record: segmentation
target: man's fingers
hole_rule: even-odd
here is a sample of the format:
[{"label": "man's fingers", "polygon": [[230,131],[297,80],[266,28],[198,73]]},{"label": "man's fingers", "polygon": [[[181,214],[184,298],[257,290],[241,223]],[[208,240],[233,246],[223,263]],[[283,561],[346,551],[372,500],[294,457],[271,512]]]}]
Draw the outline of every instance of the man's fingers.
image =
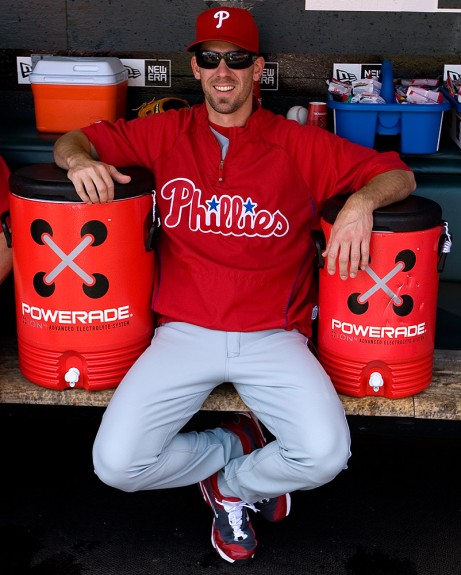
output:
[{"label": "man's fingers", "polygon": [[101,203],[109,201],[113,198],[113,194],[114,186],[113,182],[111,178],[107,179],[107,178],[96,177],[94,178],[87,178],[85,181],[85,189],[92,203]]},{"label": "man's fingers", "polygon": [[[349,274],[351,278],[355,278],[357,274],[361,261],[361,255],[360,244],[356,243],[353,243],[350,248],[350,259]],[[347,276],[347,270],[346,273]]]},{"label": "man's fingers", "polygon": [[77,193],[82,200],[87,203],[101,203],[113,201],[114,196],[114,181],[108,168],[102,164],[98,164],[82,169],[69,169],[68,176],[73,183]]},{"label": "man's fingers", "polygon": [[365,269],[369,262],[369,251],[370,239],[373,223],[372,214],[361,208],[361,204],[354,201],[355,194],[353,194],[346,203],[337,216],[330,233],[330,237],[326,248],[323,253],[324,258],[327,258],[327,269],[329,274],[334,275],[338,268],[341,279],[353,278],[357,276],[359,269]]},{"label": "man's fingers", "polygon": [[344,242],[341,246],[338,259],[339,267],[339,272],[341,279],[347,279],[350,261],[350,244]]},{"label": "man's fingers", "polygon": [[129,175],[119,172],[115,167],[111,166],[110,165],[109,170],[110,174],[113,180],[114,180],[118,183],[125,184],[129,183],[131,181],[131,177]]},{"label": "man's fingers", "polygon": [[370,261],[369,244],[364,245],[365,243],[362,244],[361,254],[361,258],[359,266],[361,270],[363,270],[369,265]]},{"label": "man's fingers", "polygon": [[366,242],[358,243],[341,242],[343,243],[332,242],[331,245],[329,243],[322,255],[327,258],[327,270],[330,275],[334,275],[338,266],[339,270],[339,274],[342,279],[352,278],[356,277],[359,269],[363,269],[369,264],[369,244]]},{"label": "man's fingers", "polygon": [[85,175],[75,182],[74,183],[77,192],[82,199],[88,203],[101,203],[113,200],[113,182],[111,178],[109,182],[97,176]]},{"label": "man's fingers", "polygon": [[336,271],[336,261],[338,253],[338,243],[334,244],[330,237],[330,240],[327,245],[326,248],[322,254],[323,257],[327,259],[327,271],[329,275],[334,275]]}]

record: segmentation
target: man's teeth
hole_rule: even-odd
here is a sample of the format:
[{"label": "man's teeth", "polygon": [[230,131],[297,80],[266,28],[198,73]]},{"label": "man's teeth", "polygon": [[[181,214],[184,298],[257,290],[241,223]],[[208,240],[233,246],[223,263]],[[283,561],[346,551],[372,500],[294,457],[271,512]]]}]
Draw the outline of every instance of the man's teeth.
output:
[{"label": "man's teeth", "polygon": [[215,88],[219,91],[229,91],[233,89],[233,86],[215,86]]}]

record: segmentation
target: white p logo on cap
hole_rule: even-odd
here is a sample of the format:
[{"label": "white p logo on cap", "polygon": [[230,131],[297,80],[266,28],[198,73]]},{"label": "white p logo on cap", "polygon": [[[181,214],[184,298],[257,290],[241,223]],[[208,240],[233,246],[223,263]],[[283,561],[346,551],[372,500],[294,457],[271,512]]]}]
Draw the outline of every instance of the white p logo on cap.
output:
[{"label": "white p logo on cap", "polygon": [[214,16],[215,19],[218,19],[218,23],[216,27],[218,29],[222,27],[222,22],[230,17],[230,13],[228,11],[222,10],[215,13]]}]

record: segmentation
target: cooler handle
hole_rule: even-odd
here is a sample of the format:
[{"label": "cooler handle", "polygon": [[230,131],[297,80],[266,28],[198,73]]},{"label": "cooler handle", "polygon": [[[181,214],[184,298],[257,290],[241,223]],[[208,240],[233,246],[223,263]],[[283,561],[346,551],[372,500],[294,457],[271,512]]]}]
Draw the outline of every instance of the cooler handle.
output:
[{"label": "cooler handle", "polygon": [[316,250],[318,267],[323,270],[325,263],[324,258],[322,254],[326,247],[326,243],[324,233],[320,230],[311,230],[311,237],[314,243]]},{"label": "cooler handle", "polygon": [[7,221],[10,215],[10,211],[6,211],[1,214],[0,219],[2,228],[5,236],[6,242],[7,247],[10,248],[12,247],[12,236]]},{"label": "cooler handle", "polygon": [[153,211],[153,221],[150,227],[147,238],[145,244],[146,251],[152,251],[155,247],[158,241],[158,237],[161,223],[159,212],[156,204]]},{"label": "cooler handle", "polygon": [[448,223],[443,220],[442,224],[444,228],[444,233],[442,233],[439,243],[439,259],[437,269],[438,272],[443,272],[447,255],[450,253],[452,245],[452,236],[448,228]]}]

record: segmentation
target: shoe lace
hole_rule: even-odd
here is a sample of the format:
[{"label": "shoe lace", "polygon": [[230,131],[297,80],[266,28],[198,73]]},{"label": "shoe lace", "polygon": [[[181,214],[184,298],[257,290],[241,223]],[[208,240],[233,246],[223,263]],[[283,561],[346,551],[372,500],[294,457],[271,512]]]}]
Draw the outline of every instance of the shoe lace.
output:
[{"label": "shoe lace", "polygon": [[249,536],[242,529],[244,509],[245,507],[254,510],[252,511],[257,511],[254,505],[243,501],[233,502],[225,501],[221,501],[224,509],[228,515],[228,520],[233,532],[235,541],[241,541],[247,538]]}]

